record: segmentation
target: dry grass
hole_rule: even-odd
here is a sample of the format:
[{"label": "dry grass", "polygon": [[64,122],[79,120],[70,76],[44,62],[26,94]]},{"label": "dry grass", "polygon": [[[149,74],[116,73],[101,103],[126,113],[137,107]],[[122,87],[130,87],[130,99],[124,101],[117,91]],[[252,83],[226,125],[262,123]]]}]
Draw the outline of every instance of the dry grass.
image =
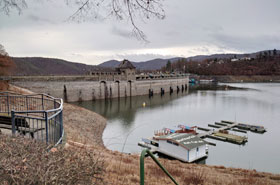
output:
[{"label": "dry grass", "polygon": [[86,149],[78,151],[72,148],[54,148],[49,152],[46,150],[47,146],[41,142],[37,142],[20,137],[13,138],[2,135],[0,135],[0,184],[101,184],[103,181],[104,162],[99,154]]}]

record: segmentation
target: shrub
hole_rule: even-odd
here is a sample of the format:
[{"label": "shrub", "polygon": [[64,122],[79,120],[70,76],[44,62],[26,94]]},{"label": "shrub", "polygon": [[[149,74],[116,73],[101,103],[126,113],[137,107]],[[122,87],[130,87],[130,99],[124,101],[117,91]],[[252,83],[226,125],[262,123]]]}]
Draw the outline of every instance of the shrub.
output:
[{"label": "shrub", "polygon": [[8,81],[2,80],[0,80],[0,91],[7,91],[9,86],[9,85]]},{"label": "shrub", "polygon": [[3,135],[0,134],[0,184],[99,184],[103,182],[102,176],[104,163],[102,157],[97,153],[84,149],[75,150],[74,148],[66,148],[68,149],[60,148],[55,148],[50,151],[46,150],[47,146],[42,143],[20,137],[14,138]]},{"label": "shrub", "polygon": [[184,184],[187,185],[193,184],[194,185],[200,185],[204,184],[205,178],[206,180],[206,175],[204,171],[201,168],[200,170],[196,170],[196,171],[193,170],[191,171],[187,174],[186,175],[184,178]]}]

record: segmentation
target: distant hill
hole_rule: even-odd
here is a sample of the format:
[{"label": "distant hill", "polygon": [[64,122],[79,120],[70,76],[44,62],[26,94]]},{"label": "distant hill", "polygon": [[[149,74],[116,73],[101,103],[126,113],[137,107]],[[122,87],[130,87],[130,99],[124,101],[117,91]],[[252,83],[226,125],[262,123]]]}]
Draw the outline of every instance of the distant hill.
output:
[{"label": "distant hill", "polygon": [[[110,69],[117,67],[120,63],[120,61],[114,60],[107,61],[101,64],[97,65],[88,65],[80,63],[77,63],[59,59],[52,58],[34,57],[12,57],[16,65],[16,68],[12,74],[13,75],[83,75],[90,71],[95,71],[97,70],[102,71]],[[257,58],[258,54],[267,55],[272,54],[273,50],[267,50],[258,52],[246,54],[221,54],[205,55],[201,55],[185,58],[179,57],[167,59],[161,59],[159,58],[151,60],[140,62],[131,62],[136,68],[138,70],[158,70],[165,66],[169,59],[173,63],[177,62],[180,59],[184,59],[184,61],[188,62],[192,61],[197,62],[201,62],[207,60],[223,59],[224,60],[234,58],[241,58],[246,57]],[[276,51],[278,55],[280,52],[279,50]]]},{"label": "distant hill", "polygon": [[15,62],[16,66],[15,70],[13,71],[13,75],[20,75],[18,76],[27,75],[82,75],[86,74],[87,71],[100,69],[100,70],[104,69],[102,67],[71,62],[59,59],[50,58],[34,57],[12,57],[13,61]]},{"label": "distant hill", "polygon": [[[186,58],[187,61],[199,61],[199,62],[204,60],[215,59],[231,59],[235,57],[238,59],[245,57],[255,58],[261,53],[267,53],[271,52],[272,55],[273,51],[274,50],[265,50],[263,51],[256,52],[252,53],[238,54],[221,54],[205,55],[199,55],[191,57]],[[280,51],[280,50],[276,50],[276,53],[279,53]]]},{"label": "distant hill", "polygon": [[[139,62],[135,62],[131,61],[131,63],[135,66],[137,70],[158,70],[160,69],[167,64],[168,60],[171,60],[169,61],[174,62],[181,58],[179,57],[175,58],[165,59],[155,59],[147,61]],[[117,67],[120,63],[120,61],[114,60],[110,60],[98,65],[98,66],[103,67],[109,68],[113,68]]]},{"label": "distant hill", "polygon": [[110,61],[103,62],[103,63],[98,65],[98,66],[108,68],[113,68],[117,67],[120,63],[120,61],[114,60],[108,60]]},{"label": "distant hill", "polygon": [[168,70],[166,67],[161,70],[166,71],[170,71],[171,68],[174,71],[184,71],[190,73],[201,75],[280,75],[280,50],[271,50],[269,51],[264,51],[255,53],[234,55],[230,54],[220,55],[213,55],[200,58],[200,61],[190,60],[186,61],[180,61],[172,63]]},{"label": "distant hill", "polygon": [[162,68],[164,65],[165,67],[169,59],[172,62],[176,61],[180,58],[176,57],[178,58],[164,59],[155,59],[143,62],[134,62],[133,65],[137,68],[135,69],[144,70],[158,70]]},{"label": "distant hill", "polygon": [[[140,62],[135,62],[131,61],[134,66],[135,66],[137,70],[158,70],[165,66],[166,66],[168,60],[170,60],[172,64],[180,59],[184,59],[186,61],[195,61],[199,62],[205,60],[218,59],[216,60],[223,59],[230,59],[235,57],[238,58],[248,57],[255,58],[260,52],[264,53],[265,52],[269,52],[269,49],[264,51],[256,52],[255,53],[241,54],[223,54],[203,55],[199,55],[186,58],[180,57],[173,58],[167,59],[159,59],[161,58],[146,61]],[[111,60],[100,64],[97,66],[109,68],[113,68],[117,67],[120,63],[120,61],[115,60]],[[270,50],[271,53],[273,51],[271,50]],[[279,50],[276,51],[279,52]]]}]

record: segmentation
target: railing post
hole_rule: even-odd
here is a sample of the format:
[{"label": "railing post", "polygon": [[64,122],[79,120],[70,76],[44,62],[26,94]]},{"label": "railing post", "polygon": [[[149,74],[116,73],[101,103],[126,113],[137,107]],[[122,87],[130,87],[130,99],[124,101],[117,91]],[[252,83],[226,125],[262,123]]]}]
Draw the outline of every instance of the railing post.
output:
[{"label": "railing post", "polygon": [[[59,111],[61,111],[60,114],[59,118],[60,126],[60,137],[62,137],[63,133],[63,110],[63,109]],[[61,142],[62,144],[62,139]]]},{"label": "railing post", "polygon": [[9,100],[9,94],[7,94],[7,107],[8,111],[7,109],[8,115],[10,114],[10,107],[9,103],[10,105]]},{"label": "railing post", "polygon": [[[28,96],[26,96],[26,110],[29,110],[28,101]],[[28,113],[27,114],[28,116]]]},{"label": "railing post", "polygon": [[145,176],[144,169],[144,160],[146,152],[147,149],[145,149],[141,152],[140,161],[140,185],[144,185],[144,174]]},{"label": "railing post", "polygon": [[44,97],[43,93],[41,96],[42,106],[42,110],[44,110],[44,99],[43,95]]},{"label": "railing post", "polygon": [[45,122],[46,136],[46,142],[48,145],[48,131],[49,133],[48,128],[48,112],[45,112]]},{"label": "railing post", "polygon": [[14,136],[16,132],[15,121],[15,113],[13,109],[11,112],[12,128],[12,135]]},{"label": "railing post", "polygon": [[54,109],[56,109],[56,100],[54,99],[53,101],[54,105]]},{"label": "railing post", "polygon": [[173,182],[174,184],[178,185],[178,184],[175,180],[169,173],[161,164],[156,158],[148,149],[144,149],[141,153],[140,160],[140,185],[144,185],[144,160],[146,153],[151,157],[154,161],[163,171]]}]

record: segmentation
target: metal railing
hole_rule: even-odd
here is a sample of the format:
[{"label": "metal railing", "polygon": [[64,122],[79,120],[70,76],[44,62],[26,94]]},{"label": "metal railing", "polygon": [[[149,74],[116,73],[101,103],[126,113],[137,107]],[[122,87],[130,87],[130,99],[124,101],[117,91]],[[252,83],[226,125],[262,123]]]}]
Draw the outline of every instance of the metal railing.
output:
[{"label": "metal railing", "polygon": [[12,135],[25,135],[23,136],[43,141],[51,145],[56,145],[62,142],[63,134],[64,136],[63,121],[63,100],[44,94],[19,95],[19,94],[8,92],[0,92],[0,110],[1,120],[0,122],[1,128],[7,128],[12,130]]},{"label": "metal railing", "polygon": [[152,153],[150,150],[146,149],[145,149],[143,150],[142,150],[140,158],[140,185],[144,185],[145,181],[144,180],[144,174],[145,176],[144,169],[144,161],[146,154],[150,156],[155,162],[162,170],[172,181],[174,184],[178,185],[178,183],[176,181],[170,174],[161,164]]}]

